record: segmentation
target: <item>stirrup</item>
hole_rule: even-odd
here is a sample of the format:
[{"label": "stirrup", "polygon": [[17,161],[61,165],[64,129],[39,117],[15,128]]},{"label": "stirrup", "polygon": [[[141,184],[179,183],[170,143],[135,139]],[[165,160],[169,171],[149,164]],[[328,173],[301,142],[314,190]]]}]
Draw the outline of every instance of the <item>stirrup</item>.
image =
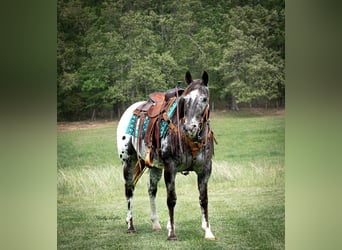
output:
[{"label": "stirrup", "polygon": [[145,160],[145,164],[147,167],[151,167],[155,166],[153,164],[153,160],[151,160],[150,156],[151,152],[151,148],[150,146],[147,148]]}]

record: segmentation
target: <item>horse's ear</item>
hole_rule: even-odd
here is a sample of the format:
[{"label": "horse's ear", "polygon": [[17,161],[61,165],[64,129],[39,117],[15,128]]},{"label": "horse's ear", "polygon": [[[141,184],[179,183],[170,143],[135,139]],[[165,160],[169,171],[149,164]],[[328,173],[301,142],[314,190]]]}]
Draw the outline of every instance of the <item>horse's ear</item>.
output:
[{"label": "horse's ear", "polygon": [[187,71],[185,75],[185,80],[188,85],[192,82],[192,77],[189,71]]},{"label": "horse's ear", "polygon": [[202,82],[206,87],[208,84],[208,74],[205,70],[202,75]]}]

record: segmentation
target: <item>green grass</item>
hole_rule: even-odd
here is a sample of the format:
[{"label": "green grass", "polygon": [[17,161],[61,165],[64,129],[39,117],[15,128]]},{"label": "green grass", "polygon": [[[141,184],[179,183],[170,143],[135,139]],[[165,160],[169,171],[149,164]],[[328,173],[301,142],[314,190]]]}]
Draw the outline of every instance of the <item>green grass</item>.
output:
[{"label": "green grass", "polygon": [[196,176],[193,172],[189,176],[177,175],[176,188],[178,198],[175,213],[177,242],[168,242],[166,227],[168,215],[166,203],[166,193],[163,181],[159,183],[157,204],[160,220],[163,230],[159,232],[152,232],[149,216],[149,203],[147,188],[148,174],[144,175],[137,185],[134,198],[134,216],[137,235],[127,235],[125,221],[127,205],[124,194],[124,184],[121,165],[116,152],[116,127],[69,131],[58,131],[58,172],[57,176],[58,200],[58,221],[57,236],[59,249],[285,249],[285,202],[284,143],[284,131],[285,123],[284,116],[257,115],[242,113],[211,114],[211,123],[219,144],[215,148],[212,177],[209,181],[209,214],[213,233],[216,237],[216,241],[206,241],[202,230],[196,180]]}]

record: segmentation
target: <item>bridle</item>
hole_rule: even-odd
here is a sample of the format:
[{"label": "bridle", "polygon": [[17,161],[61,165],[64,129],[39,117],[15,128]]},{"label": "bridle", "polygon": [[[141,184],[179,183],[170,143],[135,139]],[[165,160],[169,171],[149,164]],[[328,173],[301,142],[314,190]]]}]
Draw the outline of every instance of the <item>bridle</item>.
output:
[{"label": "bridle", "polygon": [[192,159],[193,163],[195,162],[198,154],[200,150],[203,146],[205,146],[209,139],[213,136],[213,132],[209,127],[209,105],[207,104],[204,112],[203,113],[200,124],[199,134],[203,134],[204,124],[208,123],[206,127],[205,125],[207,131],[204,131],[204,136],[202,136],[202,137],[198,135],[195,141],[193,140],[187,135],[182,131],[177,132],[180,133],[182,138],[184,138],[187,143],[190,147],[192,152]]},{"label": "bridle", "polygon": [[[217,145],[217,142],[212,131],[209,127],[209,97],[204,111],[201,118],[200,123],[200,128],[197,137],[195,141],[183,132],[179,127],[180,123],[184,123],[185,118],[184,116],[181,120],[178,114],[179,110],[179,98],[177,94],[176,98],[177,104],[177,126],[167,117],[166,113],[163,114],[163,118],[168,124],[171,130],[176,133],[179,139],[180,152],[184,152],[182,150],[181,142],[184,141],[188,144],[191,149],[192,155],[192,165],[194,164],[197,158],[198,154],[202,147],[204,147],[211,138],[211,136]],[[198,136],[203,133],[204,126],[207,130],[204,132],[204,136]],[[186,91],[184,91],[180,98],[184,98]],[[207,126],[203,125],[207,124]]]}]

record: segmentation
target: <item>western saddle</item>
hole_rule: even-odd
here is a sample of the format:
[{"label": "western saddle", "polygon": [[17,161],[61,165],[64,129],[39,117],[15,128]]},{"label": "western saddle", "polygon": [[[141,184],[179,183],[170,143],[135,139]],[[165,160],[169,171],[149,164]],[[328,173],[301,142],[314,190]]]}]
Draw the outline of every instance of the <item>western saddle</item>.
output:
[{"label": "western saddle", "polygon": [[[147,148],[145,160],[141,163],[148,167],[153,167],[153,147],[157,153],[160,149],[160,123],[164,113],[167,113],[176,97],[181,95],[185,89],[181,88],[175,88],[164,92],[156,92],[149,95],[149,100],[137,107],[133,113],[140,118],[139,126],[138,131],[138,146],[141,142],[143,140]],[[147,123],[147,127],[144,128],[144,124],[146,124],[146,119],[148,119]],[[143,129],[147,129],[146,130],[143,137]],[[141,161],[138,161],[140,165]],[[136,150],[139,151],[139,148]]]}]

